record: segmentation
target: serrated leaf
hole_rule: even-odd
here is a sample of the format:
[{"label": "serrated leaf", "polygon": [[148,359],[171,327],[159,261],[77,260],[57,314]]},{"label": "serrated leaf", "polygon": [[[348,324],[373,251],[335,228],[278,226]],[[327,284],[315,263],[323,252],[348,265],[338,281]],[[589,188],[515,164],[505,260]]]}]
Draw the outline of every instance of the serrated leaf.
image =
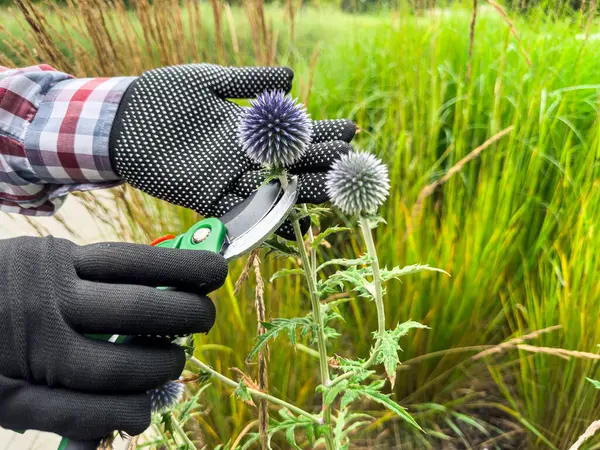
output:
[{"label": "serrated leaf", "polygon": [[401,268],[397,266],[391,269],[384,268],[380,269],[381,277],[382,281],[385,282],[391,279],[399,279],[404,276],[421,272],[428,271],[437,272],[445,274],[449,276],[451,275],[444,270],[438,268],[432,267],[427,264],[415,264],[407,266]]},{"label": "serrated leaf", "polygon": [[379,216],[370,216],[366,218],[368,219],[367,220],[370,228],[373,229],[377,228],[380,224],[387,224],[386,220]]},{"label": "serrated leaf", "polygon": [[305,271],[301,268],[296,268],[292,269],[282,269],[274,273],[271,277],[269,281],[272,283],[275,280],[286,276],[297,275],[304,275]]},{"label": "serrated leaf", "polygon": [[358,384],[364,381],[371,375],[375,373],[375,371],[364,368],[365,359],[352,360],[337,356],[336,360],[336,364],[337,368],[346,373],[351,371],[355,374],[350,378],[349,382]]},{"label": "serrated leaf", "polygon": [[416,321],[408,320],[408,321],[398,324],[396,328],[393,330],[394,336],[398,339],[406,335],[410,329],[428,329],[429,327]]},{"label": "serrated leaf", "polygon": [[301,220],[305,217],[309,217],[309,215],[312,219],[321,215],[327,214],[331,212],[331,210],[327,208],[319,206],[307,206],[303,205],[302,207],[295,207],[293,214],[293,219],[297,220]]},{"label": "serrated leaf", "polygon": [[363,265],[370,264],[371,260],[368,255],[364,255],[360,257],[355,259],[346,259],[342,258],[332,259],[323,263],[317,268],[317,272],[328,266],[335,265],[348,267],[353,266]]},{"label": "serrated leaf", "polygon": [[333,234],[351,230],[350,229],[350,228],[345,227],[333,226],[320,233],[316,236],[313,238],[313,242],[312,244],[313,248],[316,248],[321,244],[324,239]]},{"label": "serrated leaf", "polygon": [[163,429],[167,432],[172,434],[173,432],[173,425],[172,421],[173,415],[169,412],[165,412],[167,413],[162,414],[160,423],[163,425]]},{"label": "serrated leaf", "polygon": [[298,450],[302,450],[297,444],[295,440],[295,433],[294,435],[295,428],[296,427],[292,426],[287,429],[286,434],[286,438],[288,442],[293,448]]},{"label": "serrated leaf", "polygon": [[296,248],[289,245],[283,242],[277,237],[275,236],[263,242],[260,246],[268,249],[267,256],[284,257],[292,257],[296,259],[300,257],[300,256]]},{"label": "serrated leaf", "polygon": [[410,320],[400,324],[393,330],[387,330],[382,334],[374,333],[377,340],[376,345],[377,352],[376,359],[376,363],[383,363],[387,375],[393,389],[395,382],[397,367],[400,363],[398,352],[402,350],[399,344],[399,339],[407,334],[410,329],[419,328],[428,328],[424,325],[415,321]]},{"label": "serrated leaf", "polygon": [[185,402],[181,404],[181,409],[180,416],[182,420],[187,420],[192,417],[190,416],[192,409],[196,408],[200,406],[200,396],[212,385],[209,383],[201,387],[190,400]]},{"label": "serrated leaf", "polygon": [[364,268],[359,268],[355,266],[352,266],[347,269],[342,271],[338,271],[325,280],[321,282],[322,291],[329,293],[334,293],[338,291],[343,291],[346,283],[351,285],[353,290],[359,293],[360,296],[371,298],[373,297],[373,288],[371,283],[366,279],[370,269]]},{"label": "serrated leaf", "polygon": [[296,333],[299,329],[302,336],[306,335],[312,328],[313,323],[310,317],[303,317],[301,318],[292,318],[288,319],[284,318],[280,318],[274,319],[269,322],[264,322],[262,323],[266,330],[265,333],[257,336],[255,345],[248,354],[247,361],[253,359],[268,342],[278,337],[281,332],[285,332],[288,336],[291,342],[295,345],[296,341]]},{"label": "serrated leaf", "polygon": [[234,391],[235,396],[246,403],[251,406],[256,406],[248,389],[244,382],[243,378],[242,380],[239,381],[238,385]]},{"label": "serrated leaf", "polygon": [[403,420],[421,431],[423,431],[419,425],[406,410],[406,409],[394,401],[387,395],[380,392],[376,389],[369,389],[362,392],[360,394],[382,405],[399,416]]},{"label": "serrated leaf", "polygon": [[331,406],[339,394],[347,388],[348,384],[348,380],[342,380],[342,381],[327,389],[327,391],[324,399],[326,406]]},{"label": "serrated leaf", "polygon": [[393,331],[387,330],[382,334],[377,334],[378,346],[376,360],[377,363],[383,363],[384,367],[392,388],[394,387],[396,376],[396,371],[397,367],[400,363],[398,352],[401,348],[396,337],[395,336]]},{"label": "serrated leaf", "polygon": [[586,380],[593,384],[593,385],[596,389],[600,389],[600,381],[594,379],[588,378],[586,376]]},{"label": "serrated leaf", "polygon": [[357,391],[353,390],[347,390],[342,398],[340,406],[342,410],[343,409],[347,407],[353,402],[359,398],[359,394]]}]

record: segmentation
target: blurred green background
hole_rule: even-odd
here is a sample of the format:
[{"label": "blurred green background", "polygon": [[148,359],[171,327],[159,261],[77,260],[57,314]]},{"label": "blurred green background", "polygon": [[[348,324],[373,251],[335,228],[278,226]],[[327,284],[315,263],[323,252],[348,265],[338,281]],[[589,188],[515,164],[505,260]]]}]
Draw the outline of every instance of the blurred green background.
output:
[{"label": "blurred green background", "polygon": [[[69,0],[55,4],[22,2],[21,10],[8,0],[0,11],[0,64],[18,67],[43,62],[78,76],[135,75],[153,67],[190,62],[215,62],[225,64],[287,64],[296,70],[294,93],[306,102],[313,118],[349,117],[362,127],[354,146],[377,153],[389,165],[393,192],[382,211],[388,225],[377,230],[377,244],[383,265],[427,263],[447,270],[452,276],[422,275],[389,286],[387,301],[389,327],[412,318],[430,326],[406,339],[394,395],[429,433],[416,436],[389,413],[365,403],[379,419],[356,439],[356,448],[568,448],[600,414],[597,392],[585,377],[598,377],[600,288],[600,165],[600,46],[595,1],[452,1],[291,1],[265,4],[258,0],[242,0],[233,3],[166,0],[156,1]],[[107,196],[79,195],[77,199],[96,220],[110,226],[121,240],[146,242],[167,232],[180,232],[197,220],[196,215],[121,187]],[[252,374],[257,369],[243,362],[257,332],[252,281],[235,297],[232,288],[245,262],[234,264],[229,281],[215,298],[219,313],[214,330],[200,340],[198,355],[226,375],[236,366]],[[269,368],[269,391],[309,409],[320,400],[313,392],[319,378],[314,357],[281,339],[272,346]],[[215,384],[203,394],[205,409],[198,412],[192,429],[197,443],[211,448],[236,437],[257,412],[235,400],[229,390]],[[376,321],[373,307],[355,298],[343,307],[342,337],[330,351],[345,356],[365,356]],[[310,305],[301,279],[280,279],[266,285],[267,316],[292,317],[308,313]],[[330,239],[329,255],[360,253],[359,243],[342,236]],[[266,259],[262,266],[266,278],[280,266],[293,266],[287,261]],[[57,218],[77,231],[76,220],[63,214]],[[493,346],[541,330],[522,342]],[[328,217],[330,223],[349,222],[344,216]],[[600,448],[600,440],[591,439],[586,448]],[[474,355],[491,347],[494,352],[479,358]]]}]

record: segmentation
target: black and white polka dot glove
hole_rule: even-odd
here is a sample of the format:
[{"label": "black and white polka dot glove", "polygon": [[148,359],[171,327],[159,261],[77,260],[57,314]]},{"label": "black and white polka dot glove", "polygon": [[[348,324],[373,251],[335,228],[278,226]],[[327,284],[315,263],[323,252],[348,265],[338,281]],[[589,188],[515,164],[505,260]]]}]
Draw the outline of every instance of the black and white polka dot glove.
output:
[{"label": "black and white polka dot glove", "polygon": [[[259,166],[248,159],[238,141],[237,133],[242,107],[226,99],[252,98],[265,91],[275,90],[290,91],[293,75],[291,69],[270,67],[246,68],[224,67],[206,64],[193,64],[156,69],[145,73],[132,83],[122,100],[111,133],[110,152],[114,170],[129,184],[153,196],[194,210],[207,217],[222,215],[253,192],[263,181]],[[335,159],[351,150],[349,143],[355,135],[356,127],[350,120],[325,120],[314,122],[312,143],[303,159],[288,169],[299,176],[299,203],[322,203],[328,200],[325,187],[326,172]]]}]

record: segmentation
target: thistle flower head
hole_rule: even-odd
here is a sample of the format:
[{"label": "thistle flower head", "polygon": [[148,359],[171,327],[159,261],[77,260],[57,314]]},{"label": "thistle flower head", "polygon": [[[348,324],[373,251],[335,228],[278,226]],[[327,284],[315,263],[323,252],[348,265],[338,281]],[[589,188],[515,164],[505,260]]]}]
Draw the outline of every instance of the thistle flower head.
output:
[{"label": "thistle flower head", "polygon": [[377,157],[368,153],[361,152],[359,153],[351,153],[344,155],[334,163],[327,176],[326,187],[332,202],[344,212],[348,214],[358,215],[363,212],[374,213],[388,196],[390,187],[387,167]]},{"label": "thistle flower head", "polygon": [[150,395],[151,403],[151,409],[153,413],[158,413],[163,412],[172,408],[181,400],[184,390],[183,384],[174,381],[170,381],[158,388],[148,391],[148,395]]},{"label": "thistle flower head", "polygon": [[296,102],[290,95],[286,95],[281,91],[271,91],[259,95],[256,99],[251,101],[251,106],[243,109],[237,138],[250,159],[259,164],[280,167],[288,166],[299,160],[305,153],[311,139],[312,129],[312,122],[303,105]]}]

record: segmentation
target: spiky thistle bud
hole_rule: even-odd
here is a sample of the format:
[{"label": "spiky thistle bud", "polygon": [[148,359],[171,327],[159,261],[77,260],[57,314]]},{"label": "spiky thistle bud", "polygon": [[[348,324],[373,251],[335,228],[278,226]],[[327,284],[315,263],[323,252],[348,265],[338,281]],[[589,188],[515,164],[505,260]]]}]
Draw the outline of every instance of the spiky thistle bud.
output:
[{"label": "spiky thistle bud", "polygon": [[151,409],[153,413],[158,413],[163,412],[172,408],[181,400],[184,391],[184,387],[182,383],[171,381],[158,388],[148,391],[148,395],[150,395],[151,403]]},{"label": "spiky thistle bud", "polygon": [[345,154],[333,164],[331,169],[328,173],[326,183],[327,191],[333,203],[347,214],[358,215],[362,213],[374,213],[388,196],[390,187],[387,167],[377,157],[368,153],[361,152]]},{"label": "spiky thistle bud", "polygon": [[259,95],[256,99],[251,101],[251,106],[243,109],[238,132],[238,139],[249,158],[258,164],[281,168],[288,166],[298,161],[304,155],[311,140],[312,130],[312,122],[303,105],[281,91],[271,91]]}]

